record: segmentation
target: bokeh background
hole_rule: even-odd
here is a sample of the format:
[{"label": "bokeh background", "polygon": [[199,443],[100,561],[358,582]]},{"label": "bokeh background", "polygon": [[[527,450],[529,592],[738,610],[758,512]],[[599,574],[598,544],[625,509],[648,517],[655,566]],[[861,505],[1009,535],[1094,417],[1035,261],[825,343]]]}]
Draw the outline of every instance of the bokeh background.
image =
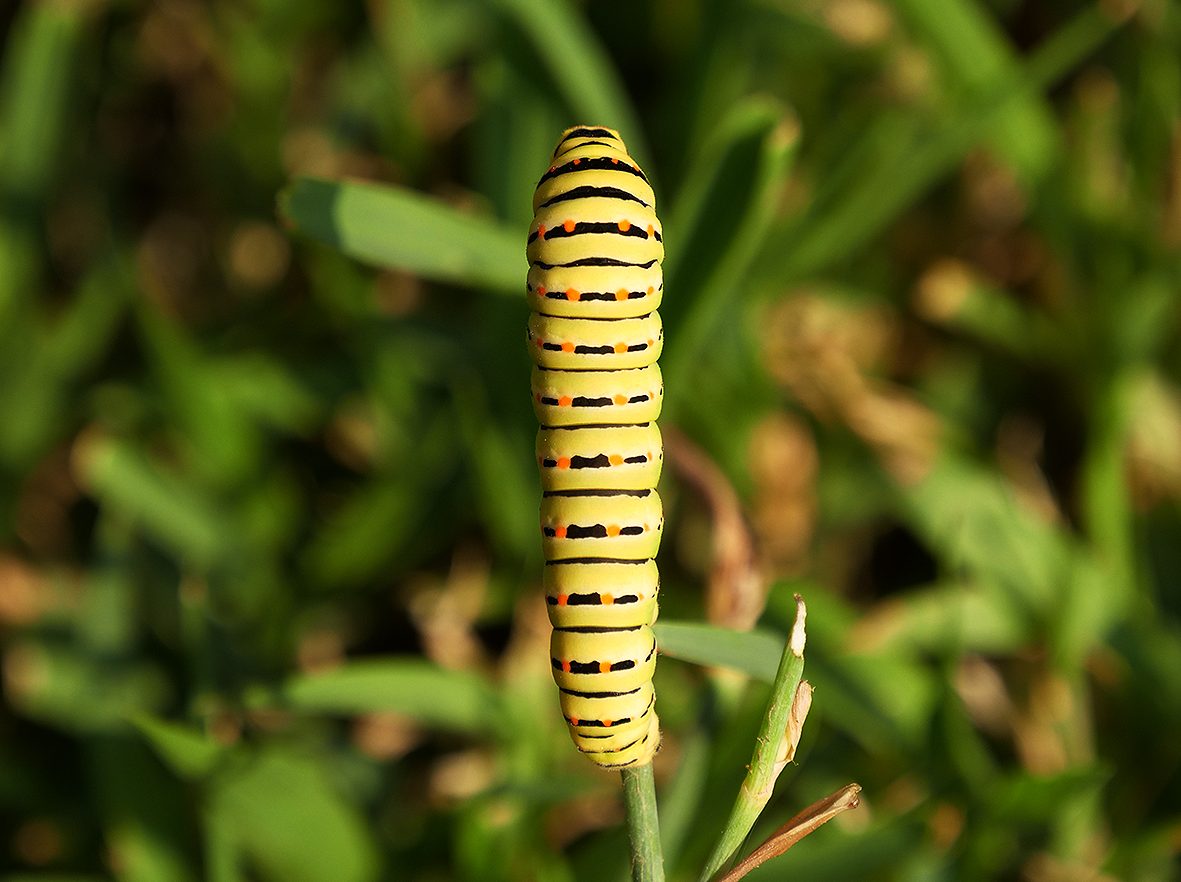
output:
[{"label": "bokeh background", "polygon": [[[756,837],[849,780],[864,785],[864,803],[749,878],[764,880],[1156,880],[1178,878],[1181,819],[1181,9],[1172,0],[663,0],[624,4],[534,0],[157,0],[25,0],[0,10],[0,878],[6,882],[368,882],[372,880],[616,880],[627,876],[617,777],[595,771],[568,746],[547,672],[522,292],[530,193],[562,128],[577,122],[617,126],[654,181],[666,230],[667,537],[661,553],[663,619],[785,634],[797,590],[809,601],[808,670],[816,695],[796,765],[786,771]],[[768,687],[668,658],[657,676],[666,739],[656,768],[672,878],[695,879],[748,760]]]}]

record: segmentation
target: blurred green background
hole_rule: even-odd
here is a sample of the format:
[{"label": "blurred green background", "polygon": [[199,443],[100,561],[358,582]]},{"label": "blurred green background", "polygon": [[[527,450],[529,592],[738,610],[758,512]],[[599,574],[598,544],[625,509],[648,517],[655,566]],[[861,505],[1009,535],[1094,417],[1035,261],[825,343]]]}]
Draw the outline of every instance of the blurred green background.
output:
[{"label": "blurred green background", "polygon": [[[6,2],[0,12],[0,872],[2,882],[367,882],[371,880],[623,880],[627,871],[617,778],[594,770],[567,743],[548,673],[524,336],[524,241],[532,189],[562,128],[578,122],[618,127],[655,184],[666,232],[667,535],[661,554],[663,619],[786,632],[797,590],[809,600],[808,670],[816,697],[802,744],[755,836],[849,780],[864,785],[863,804],[748,878],[762,880],[1154,880],[1181,878],[1181,61],[1181,9],[1171,0],[668,0],[623,4],[535,0],[158,0]],[[670,874],[695,879],[748,760],[767,687],[667,658],[656,675],[666,742],[656,764]]]}]

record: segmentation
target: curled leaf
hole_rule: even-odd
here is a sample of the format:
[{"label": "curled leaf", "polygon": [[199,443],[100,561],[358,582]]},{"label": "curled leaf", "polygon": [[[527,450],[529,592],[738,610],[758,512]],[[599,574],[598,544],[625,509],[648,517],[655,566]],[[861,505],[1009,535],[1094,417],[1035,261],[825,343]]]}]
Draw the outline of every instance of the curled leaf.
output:
[{"label": "curled leaf", "polygon": [[805,680],[800,682],[795,694],[789,716],[787,725],[776,760],[773,772],[776,779],[787,764],[793,761],[802,733],[802,729],[811,705],[813,689],[810,683]]}]

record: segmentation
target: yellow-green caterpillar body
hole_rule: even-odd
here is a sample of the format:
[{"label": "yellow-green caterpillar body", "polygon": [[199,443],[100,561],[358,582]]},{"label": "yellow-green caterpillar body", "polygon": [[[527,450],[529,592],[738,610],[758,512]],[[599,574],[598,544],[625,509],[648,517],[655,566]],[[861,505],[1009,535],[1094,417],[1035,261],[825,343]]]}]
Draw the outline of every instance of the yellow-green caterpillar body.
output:
[{"label": "yellow-green caterpillar body", "polygon": [[534,363],[532,393],[540,428],[535,449],[543,488],[541,518],[546,602],[552,626],[551,663],[563,713],[576,747],[599,766],[614,768],[649,764],[661,741],[651,680],[657,656],[654,633],[659,577],[654,560],[663,530],[663,513],[656,487],[664,454],[657,423],[664,390],[657,362],[664,340],[657,308],[662,296],[663,241],[652,188],[614,129],[581,125],[565,131],[535,192],[527,252],[530,265],[526,287],[531,309],[527,337]]}]

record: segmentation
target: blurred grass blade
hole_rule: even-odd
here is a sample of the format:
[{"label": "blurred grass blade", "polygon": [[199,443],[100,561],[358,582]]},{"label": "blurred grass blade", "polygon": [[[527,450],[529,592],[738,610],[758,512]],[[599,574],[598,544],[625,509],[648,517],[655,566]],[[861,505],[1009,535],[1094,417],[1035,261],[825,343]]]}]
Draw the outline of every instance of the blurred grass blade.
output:
[{"label": "blurred grass blade", "polygon": [[[804,665],[806,607],[802,597],[797,594],[795,620],[783,650],[767,710],[757,738],[750,765],[726,824],[700,878],[706,882],[732,861],[770,797],[776,780],[784,765],[784,743],[789,734],[789,721],[801,682]],[[788,746],[788,754],[794,753],[794,743]],[[798,728],[790,737],[798,741]]]},{"label": "blurred grass blade", "polygon": [[211,798],[212,823],[218,830],[233,831],[234,844],[247,854],[263,879],[286,882],[369,882],[378,876],[377,848],[358,807],[346,801],[342,788],[313,757],[271,746],[249,764],[220,778]]},{"label": "blurred grass blade", "polygon": [[644,167],[648,164],[649,154],[640,123],[614,64],[598,41],[594,31],[567,0],[496,0],[498,4],[529,38],[576,118],[570,120],[569,124],[605,125],[618,130],[628,146],[629,153]]},{"label": "blurred grass blade", "polygon": [[[969,97],[988,93],[1020,73],[1020,64],[1015,52],[986,9],[975,0],[894,0],[899,13],[931,48],[947,79],[966,90]],[[1012,164],[1026,183],[1033,183],[1049,170],[1057,152],[1054,120],[1045,102],[1034,92],[1019,97],[997,113],[990,140],[996,151]]]},{"label": "blurred grass blade", "polygon": [[675,775],[664,785],[659,802],[659,817],[662,848],[668,868],[675,867],[689,837],[694,817],[700,806],[706,790],[711,755],[714,745],[704,729],[700,726],[691,730],[679,740],[679,760]]},{"label": "blurred grass blade", "polygon": [[1010,607],[1021,618],[1036,620],[1057,615],[1064,587],[1060,576],[1070,564],[1071,545],[1065,537],[1019,504],[1010,487],[998,477],[961,456],[945,455],[922,481],[906,491],[906,512],[913,527],[931,547],[991,591],[992,601]]},{"label": "blurred grass blade", "polygon": [[95,794],[103,809],[104,836],[110,853],[119,857],[112,867],[114,878],[120,882],[189,882],[195,878],[188,859],[187,842],[190,831],[187,801],[189,797],[186,786],[169,775],[142,742],[128,734],[124,736],[94,738],[87,744],[91,778],[90,791]]},{"label": "blurred grass blade", "polygon": [[11,28],[4,54],[5,63],[0,74],[0,196],[38,200],[49,184],[61,145],[72,77],[72,62],[79,54],[78,42],[84,34],[84,4],[78,3],[27,3]]},{"label": "blurred grass blade", "polygon": [[224,370],[215,370],[216,366],[182,324],[174,321],[153,305],[141,301],[135,310],[138,321],[139,337],[150,366],[166,393],[167,405],[176,427],[183,436],[191,453],[189,460],[190,472],[205,486],[232,482],[244,475],[257,472],[262,450],[262,435],[236,404]]},{"label": "blurred grass blade", "polygon": [[483,59],[473,74],[474,84],[479,91],[485,110],[474,123],[472,137],[473,185],[488,198],[497,215],[525,229],[532,219],[531,197],[541,174],[548,167],[559,133],[571,122],[565,111],[541,100],[536,93],[545,91],[548,84],[537,83],[533,72],[511,58],[497,56]]},{"label": "blurred grass blade", "polygon": [[134,283],[130,272],[122,258],[113,256],[96,265],[80,283],[71,302],[51,328],[46,346],[51,364],[59,378],[71,379],[95,363],[105,352],[118,328],[134,292]]},{"label": "blurred grass blade", "polygon": [[[0,460],[23,465],[69,425],[73,388],[108,350],[122,320],[133,289],[125,270],[113,260],[101,262],[81,280],[70,302],[53,322],[43,321],[30,309],[26,322],[0,324],[0,413],[21,414],[21,419],[9,419],[0,424]],[[0,257],[0,277],[16,269]],[[12,334],[11,342],[3,339],[6,331]],[[0,302],[0,317],[6,307]],[[0,278],[0,288],[6,283]]]},{"label": "blurred grass blade", "polygon": [[782,636],[770,632],[757,630],[748,632],[735,631],[702,624],[658,621],[654,626],[660,654],[705,666],[725,667],[741,671],[762,682],[770,683],[774,681],[784,641]]},{"label": "blurred grass blade", "polygon": [[303,564],[316,582],[335,587],[364,583],[387,565],[394,550],[405,545],[421,503],[419,497],[421,487],[418,481],[380,480],[361,487],[343,502],[324,523],[321,530],[303,550]]},{"label": "blurred grass blade", "polygon": [[139,629],[137,616],[138,586],[132,574],[131,564],[136,548],[136,532],[129,523],[110,512],[99,512],[94,528],[96,556],[86,578],[83,599],[80,605],[81,614],[77,622],[76,640],[96,653],[114,656],[133,653],[139,645]]},{"label": "blurred grass blade", "polygon": [[855,252],[943,176],[947,175],[971,148],[994,133],[996,116],[1024,96],[1046,90],[1093,52],[1123,23],[1096,5],[1088,7],[1040,45],[1018,72],[995,82],[991,91],[965,106],[934,133],[910,123],[909,144],[895,136],[888,139],[889,147],[882,156],[871,156],[843,189],[771,237],[760,258],[778,276],[796,279],[821,271],[843,256]]},{"label": "blurred grass blade", "polygon": [[160,667],[139,656],[120,663],[96,664],[96,654],[61,640],[26,640],[12,641],[7,652],[9,676],[6,686],[6,698],[17,713],[67,731],[95,736],[99,733],[122,732],[127,729],[127,719],[138,713],[155,712],[170,699],[170,685]]},{"label": "blurred grass blade", "polygon": [[716,882],[737,882],[766,861],[783,853],[809,834],[842,812],[859,807],[861,786],[852,783],[809,806],[782,826],[751,854]]},{"label": "blurred grass blade", "polygon": [[39,266],[36,237],[33,230],[9,222],[8,218],[0,217],[0,347],[10,349],[22,339],[27,340],[30,332],[28,319],[30,313],[31,293],[37,289]]},{"label": "blurred grass blade", "polygon": [[454,443],[464,451],[466,460],[471,466],[474,496],[470,504],[482,513],[493,543],[501,551],[522,557],[534,552],[537,527],[534,508],[537,491],[536,473],[532,468],[526,469],[524,461],[514,451],[527,448],[528,440],[513,434],[491,412],[477,377],[465,376],[456,380],[454,394],[461,406],[457,408],[458,433]]},{"label": "blurred grass blade", "polygon": [[1035,359],[1062,354],[1062,344],[1052,335],[1059,326],[1051,323],[1040,313],[1028,308],[1011,292],[993,283],[960,261],[944,260],[931,267],[920,280],[916,293],[916,307],[925,319],[1022,358]]},{"label": "blurred grass blade", "polygon": [[1127,475],[1128,428],[1136,418],[1134,390],[1138,372],[1134,368],[1120,371],[1095,391],[1088,436],[1090,440],[1080,471],[1081,502],[1082,516],[1097,555],[1107,566],[1109,577],[1106,591],[1112,611],[1116,612],[1131,601],[1135,583],[1136,562],[1131,527],[1133,521]]},{"label": "blurred grass blade", "polygon": [[145,714],[134,716],[131,721],[169,768],[181,777],[191,779],[204,777],[212,771],[223,754],[225,750],[205,734],[193,728]]},{"label": "blurred grass blade", "polygon": [[131,444],[107,437],[81,438],[74,451],[74,469],[82,484],[105,505],[134,523],[179,558],[199,568],[210,567],[233,544],[223,515],[184,477],[164,472],[151,463]]},{"label": "blurred grass blade", "polygon": [[663,307],[667,343],[662,362],[666,383],[665,416],[675,418],[676,407],[690,389],[689,375],[708,349],[711,335],[750,290],[745,283],[746,271],[760,247],[778,204],[798,140],[797,123],[777,102],[754,97],[739,104],[725,118],[692,167],[684,189],[678,194],[665,223],[665,236],[670,245],[665,267],[666,288],[670,293]]},{"label": "blurred grass blade", "polygon": [[817,694],[824,697],[826,720],[833,721],[854,741],[863,745],[871,752],[921,750],[929,734],[930,721],[937,708],[943,677],[934,675],[926,661],[894,653],[852,654],[835,658],[814,658],[809,674]]},{"label": "blurred grass blade", "polygon": [[485,679],[471,672],[443,669],[418,659],[381,659],[352,662],[325,673],[295,676],[281,690],[284,701],[294,709],[310,713],[357,714],[393,710],[425,725],[475,735],[487,734],[489,730],[497,731],[505,716],[499,696]]},{"label": "blurred grass blade", "polygon": [[60,3],[22,4],[6,33],[0,69],[0,347],[9,345],[5,337],[26,331],[13,320],[37,299],[37,245],[41,235],[40,206],[49,190],[61,151],[74,78],[73,69],[84,34],[84,4]]},{"label": "blurred grass blade", "polygon": [[400,269],[426,278],[521,296],[526,272],[525,230],[513,230],[492,219],[465,214],[439,201],[409,190],[365,182],[325,180],[299,178],[279,195],[279,214],[300,233],[338,248],[350,256],[376,265]]},{"label": "blurred grass blade", "polygon": [[909,590],[903,598],[881,602],[865,615],[849,633],[848,642],[860,651],[909,654],[918,653],[953,653],[974,652],[996,654],[1015,651],[1034,636],[1029,619],[1011,605],[999,603],[993,593],[975,584],[948,583]]},{"label": "blurred grass blade", "polygon": [[206,810],[202,819],[203,847],[207,882],[246,882],[245,870],[242,866],[241,851],[237,829],[233,825],[233,819],[219,814],[214,806],[212,810]]},{"label": "blurred grass blade", "polygon": [[316,417],[319,404],[312,394],[282,362],[253,353],[222,360],[211,365],[210,373],[214,384],[241,414],[279,429],[293,433],[301,433],[307,430]]},{"label": "blurred grass blade", "polygon": [[335,587],[363,583],[396,560],[401,567],[411,566],[421,548],[413,545],[415,538],[421,536],[425,494],[430,492],[432,478],[436,480],[455,464],[449,448],[453,431],[452,423],[441,416],[432,416],[429,421],[416,428],[418,446],[414,471],[384,474],[361,486],[332,512],[303,551],[303,563],[318,582]]}]

